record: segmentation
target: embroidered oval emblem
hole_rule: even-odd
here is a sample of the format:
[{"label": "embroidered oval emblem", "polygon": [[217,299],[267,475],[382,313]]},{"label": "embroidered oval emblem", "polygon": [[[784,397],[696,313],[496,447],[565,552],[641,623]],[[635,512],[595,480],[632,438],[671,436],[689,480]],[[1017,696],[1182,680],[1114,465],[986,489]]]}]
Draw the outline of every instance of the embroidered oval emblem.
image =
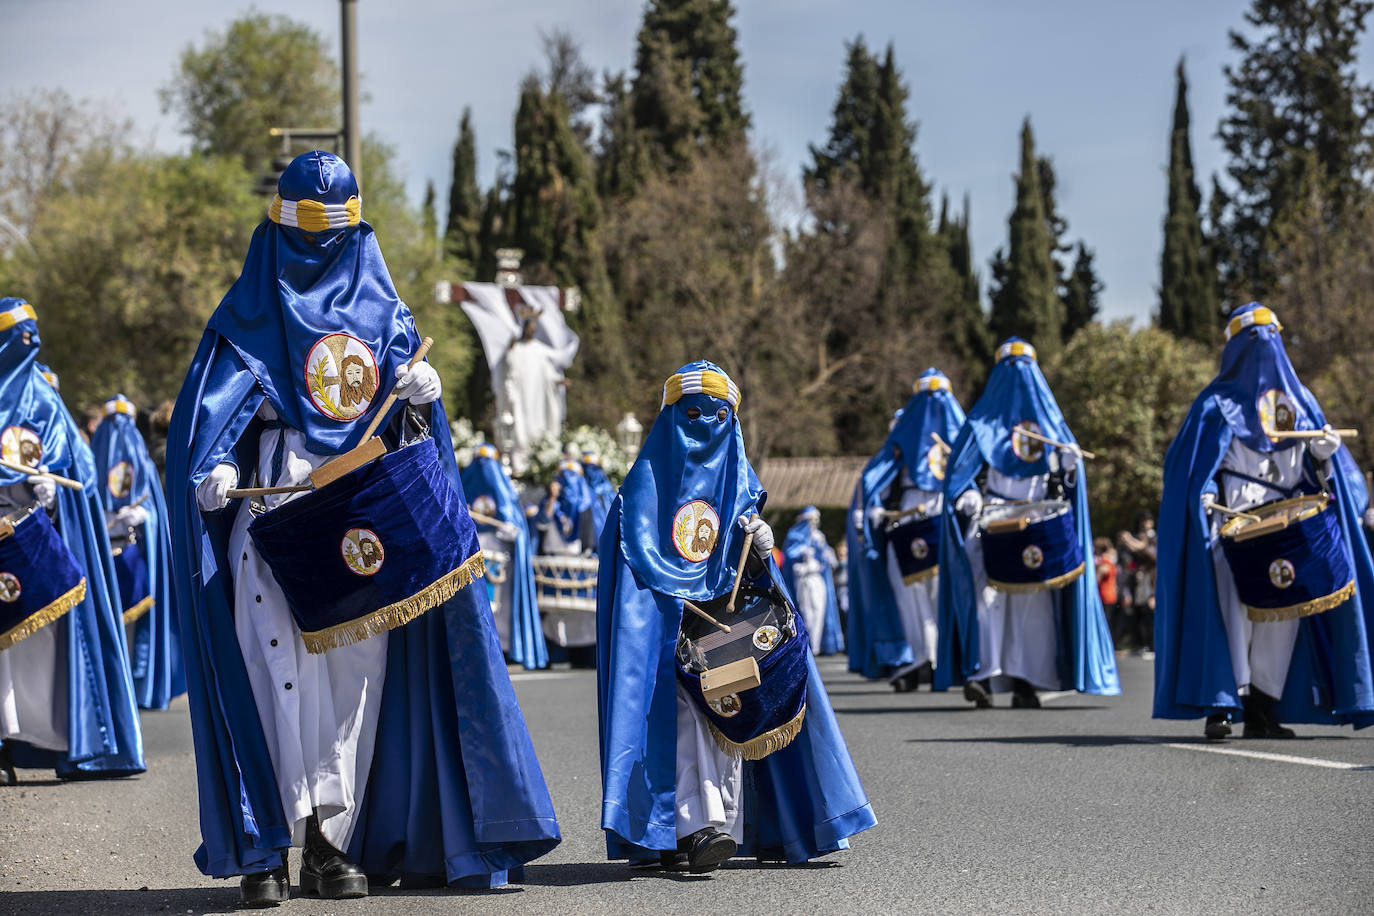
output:
[{"label": "embroidered oval emblem", "polygon": [[359,576],[371,576],[381,570],[385,556],[383,547],[377,535],[369,529],[361,528],[353,528],[346,533],[340,544],[341,554],[350,571]]},{"label": "embroidered oval emblem", "polygon": [[11,463],[20,463],[36,469],[42,461],[43,449],[40,437],[32,430],[26,427],[16,425],[5,428],[0,435],[0,456]]},{"label": "embroidered oval emblem", "polygon": [[0,601],[11,603],[15,601],[20,597],[22,589],[18,578],[8,572],[0,572]]},{"label": "embroidered oval emblem", "polygon": [[739,714],[742,710],[742,705],[738,694],[733,693],[722,697],[707,701],[708,705],[715,714],[723,718],[731,718]]},{"label": "embroidered oval emblem", "polygon": [[1276,431],[1289,431],[1295,429],[1298,412],[1294,403],[1285,392],[1275,389],[1270,389],[1262,394],[1258,400],[1257,407],[1262,426],[1272,441],[1279,441],[1271,435]]},{"label": "embroidered oval emblem", "polygon": [[325,336],[315,343],[307,357],[305,368],[306,388],[313,404],[324,415],[337,420],[351,420],[367,411],[377,393],[378,383],[378,370],[374,355],[363,342],[347,334],[338,333]]},{"label": "embroidered oval emblem", "polygon": [[1043,434],[1041,427],[1033,421],[1026,420],[1019,423],[1013,428],[1011,439],[1012,449],[1017,458],[1028,463],[1033,463],[1041,459],[1044,453],[1043,444],[1038,440],[1021,432],[1025,430],[1037,434]]},{"label": "embroidered oval emblem", "polygon": [[765,652],[770,651],[781,641],[781,632],[777,627],[770,625],[764,625],[755,630],[753,636],[753,645],[758,649]]},{"label": "embroidered oval emblem", "polygon": [[672,534],[673,542],[680,555],[691,562],[703,562],[710,556],[717,544],[720,522],[716,511],[707,503],[701,500],[694,500],[680,507],[674,516]]},{"label": "embroidered oval emblem", "polygon": [[497,508],[494,498],[488,494],[481,494],[475,498],[471,506],[472,512],[493,518],[497,517]]},{"label": "embroidered oval emblem", "polygon": [[924,560],[929,554],[929,544],[924,538],[915,538],[911,544],[911,554],[917,559]]},{"label": "embroidered oval emblem", "polygon": [[1038,569],[1043,565],[1044,559],[1043,551],[1037,545],[1030,545],[1025,548],[1022,553],[1022,560],[1024,565],[1029,569]]},{"label": "embroidered oval emblem", "polygon": [[1276,588],[1285,589],[1291,586],[1295,580],[1295,568],[1288,560],[1282,558],[1274,560],[1269,566],[1268,573],[1270,581]]},{"label": "embroidered oval emblem", "polygon": [[945,477],[947,453],[938,443],[932,445],[928,450],[926,456],[928,468],[933,476],[938,480],[943,480]]},{"label": "embroidered oval emblem", "polygon": [[107,486],[110,493],[114,498],[119,499],[127,497],[131,491],[133,479],[133,468],[131,463],[127,461],[121,461],[112,466],[107,475]]}]

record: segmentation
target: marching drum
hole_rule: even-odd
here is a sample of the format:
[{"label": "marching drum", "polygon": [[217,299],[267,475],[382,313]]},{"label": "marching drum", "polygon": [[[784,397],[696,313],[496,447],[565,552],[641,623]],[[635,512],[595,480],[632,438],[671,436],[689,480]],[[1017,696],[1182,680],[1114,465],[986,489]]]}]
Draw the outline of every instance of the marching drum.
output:
[{"label": "marching drum", "polygon": [[938,573],[938,562],[941,518],[937,515],[926,517],[913,517],[893,522],[886,530],[885,535],[902,574],[904,583],[909,585],[926,580]]},{"label": "marching drum", "polygon": [[536,589],[536,601],[542,613],[572,612],[596,613],[596,587],[599,565],[598,558],[576,555],[542,555],[531,558]]},{"label": "marching drum", "polygon": [[449,599],[483,572],[483,559],[463,497],[444,472],[434,440],[428,437],[382,455],[327,484],[255,517],[248,532],[281,587],[308,651],[317,654],[401,626]]},{"label": "marching drum", "polygon": [[87,586],[85,577],[77,560],[55,529],[44,510],[35,506],[0,517],[0,650],[7,649],[61,617],[85,598]]},{"label": "marching drum", "polygon": [[1227,521],[1220,530],[1223,552],[1234,577],[1237,591],[1251,621],[1261,622],[1288,620],[1320,613],[1346,602],[1354,593],[1354,574],[1337,513],[1331,510],[1329,497],[1323,493],[1272,502],[1247,511],[1260,520],[1238,516]]},{"label": "marching drum", "polygon": [[123,622],[127,625],[137,621],[152,608],[154,601],[151,595],[147,561],[133,536],[112,550],[119,589],[119,596],[122,607]]},{"label": "marching drum", "polygon": [[1067,585],[1083,574],[1086,568],[1082,546],[1077,535],[1074,512],[1068,502],[1060,500],[987,504],[979,519],[988,584],[1003,592],[1022,593],[1054,589]]},{"label": "marching drum", "polygon": [[755,761],[787,746],[799,734],[805,715],[808,678],[808,637],[800,616],[779,593],[747,586],[740,587],[735,613],[728,612],[726,596],[702,604],[702,611],[731,628],[728,634],[692,613],[684,613],[676,653],[677,674],[689,697],[704,714],[715,742],[726,754]]}]

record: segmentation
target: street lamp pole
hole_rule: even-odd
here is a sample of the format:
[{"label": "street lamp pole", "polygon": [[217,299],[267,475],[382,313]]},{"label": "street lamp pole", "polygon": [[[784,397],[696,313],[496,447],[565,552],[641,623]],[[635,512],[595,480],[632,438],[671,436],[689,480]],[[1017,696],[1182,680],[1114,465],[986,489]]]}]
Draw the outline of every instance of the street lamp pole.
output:
[{"label": "street lamp pole", "polygon": [[342,95],[343,109],[344,157],[361,187],[361,145],[358,112],[358,79],[356,29],[357,13],[357,0],[340,0],[341,4]]}]

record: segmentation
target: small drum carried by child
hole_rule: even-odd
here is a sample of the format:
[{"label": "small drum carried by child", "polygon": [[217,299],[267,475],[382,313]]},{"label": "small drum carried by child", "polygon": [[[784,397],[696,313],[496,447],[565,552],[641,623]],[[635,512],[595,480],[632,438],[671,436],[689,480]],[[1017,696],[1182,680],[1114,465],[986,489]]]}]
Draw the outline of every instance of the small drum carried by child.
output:
[{"label": "small drum carried by child", "polygon": [[985,568],[989,585],[1003,592],[1024,593],[1060,588],[1072,582],[1084,573],[1086,568],[1083,549],[1077,535],[1073,508],[1064,500],[1038,501],[988,504],[979,519]]}]

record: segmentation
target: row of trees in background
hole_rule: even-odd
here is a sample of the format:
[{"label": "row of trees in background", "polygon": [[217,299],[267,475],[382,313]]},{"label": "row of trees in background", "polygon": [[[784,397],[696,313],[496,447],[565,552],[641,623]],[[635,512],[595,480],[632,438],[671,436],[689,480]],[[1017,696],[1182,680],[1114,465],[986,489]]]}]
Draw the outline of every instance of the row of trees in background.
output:
[{"label": "row of trees in background", "polygon": [[[1088,244],[1072,236],[1056,197],[1057,173],[1024,121],[1007,240],[980,272],[969,241],[969,202],[938,201],[919,163],[908,91],[890,44],[879,53],[858,37],[845,45],[844,70],[827,130],[802,169],[803,201],[787,200],[789,184],[752,142],[730,0],[648,0],[630,72],[595,73],[565,32],[546,35],[543,64],[522,82],[512,140],[493,186],[481,186],[470,115],[461,115],[447,200],[431,185],[418,208],[406,200],[394,151],[374,135],[363,144],[364,217],[375,227],[399,289],[429,334],[454,412],[488,426],[490,394],[479,350],[459,309],[432,302],[435,279],[491,279],[497,247],[522,248],[526,281],[581,287],[584,308],[572,319],[585,341],[572,378],[571,421],[611,426],[624,410],[653,414],[662,378],[689,358],[708,356],[727,368],[747,394],[743,420],[754,455],[868,453],[876,448],[916,374],[929,364],[944,368],[967,405],[976,397],[998,339],[1015,334],[1033,340],[1069,418],[1086,443],[1113,456],[1093,469],[1096,510],[1105,525],[1126,525],[1157,499],[1163,450],[1189,400],[1213,372],[1223,310],[1258,296],[1281,312],[1294,361],[1336,419],[1354,425],[1374,418],[1373,320],[1370,90],[1355,79],[1355,51],[1372,3],[1361,0],[1253,0],[1243,31],[1231,34],[1238,62],[1227,68],[1228,107],[1219,130],[1229,163],[1205,200],[1192,161],[1186,75],[1178,66],[1156,328],[1096,323],[1102,289]],[[174,394],[206,317],[234,278],[265,202],[250,190],[279,148],[268,127],[338,123],[337,68],[321,36],[288,18],[252,13],[184,51],[161,97],[192,140],[189,156],[157,155],[126,125],[55,92],[11,98],[0,112],[0,214],[27,236],[31,247],[10,246],[0,261],[0,289],[26,296],[40,308],[45,350],[73,404],[97,401],[120,389],[145,404]],[[802,218],[782,221],[777,214],[800,203]]]}]

